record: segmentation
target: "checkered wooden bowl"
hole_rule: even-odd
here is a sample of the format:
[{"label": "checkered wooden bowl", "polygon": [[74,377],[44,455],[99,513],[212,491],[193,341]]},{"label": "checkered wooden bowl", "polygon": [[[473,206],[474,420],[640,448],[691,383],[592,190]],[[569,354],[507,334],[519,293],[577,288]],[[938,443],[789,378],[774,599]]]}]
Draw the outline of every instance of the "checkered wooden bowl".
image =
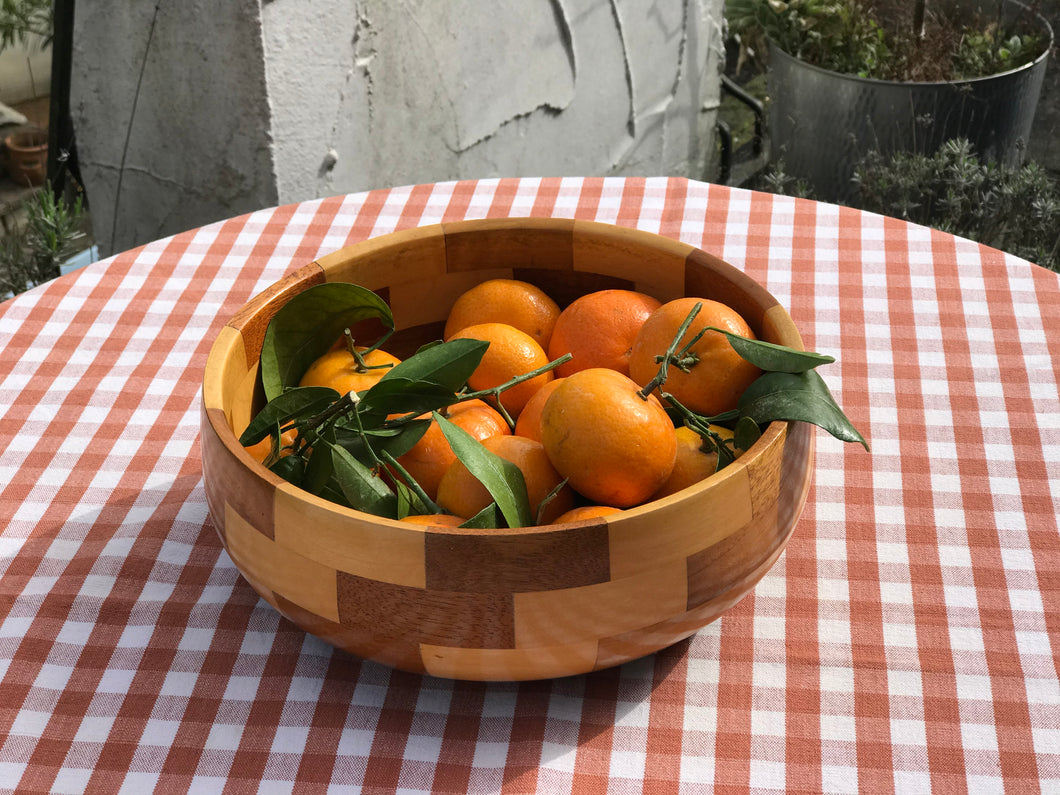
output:
[{"label": "checkered wooden bowl", "polygon": [[459,294],[487,278],[514,277],[538,284],[564,305],[583,293],[606,288],[636,289],[664,301],[687,295],[714,298],[737,308],[761,338],[801,349],[801,339],[787,312],[764,288],[726,263],[689,245],[640,231],[583,221],[526,218],[458,222],[400,232],[359,243],[306,265],[253,299],[224,326],[207,359],[203,391],[201,444],[208,508],[224,547],[245,578],[264,599],[301,628],[353,654],[405,670],[473,681],[539,679],[589,672],[638,658],[673,644],[713,621],[747,594],[779,557],[803,506],[811,482],[814,441],[811,425],[775,421],[740,459],[712,477],[673,496],[601,519],[533,528],[489,530],[426,528],[384,519],[335,505],[290,485],[253,460],[236,441],[263,399],[257,369],[265,329],[274,312],[296,293],[323,281],[352,281],[377,292],[391,305],[398,331],[388,348],[399,354],[440,336],[448,310]]}]

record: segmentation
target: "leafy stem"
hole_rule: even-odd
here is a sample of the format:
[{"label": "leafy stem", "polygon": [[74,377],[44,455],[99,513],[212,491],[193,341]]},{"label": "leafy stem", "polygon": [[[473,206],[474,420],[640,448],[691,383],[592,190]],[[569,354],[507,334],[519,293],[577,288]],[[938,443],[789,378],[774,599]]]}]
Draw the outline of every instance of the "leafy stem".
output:
[{"label": "leafy stem", "polygon": [[363,373],[377,369],[389,369],[394,366],[392,361],[377,365],[368,365],[366,359],[366,355],[378,349],[390,336],[389,332],[379,339],[373,345],[359,349],[356,344],[350,328],[346,327],[343,332],[343,339],[346,350],[354,359],[357,365],[356,372]]},{"label": "leafy stem", "polygon": [[381,454],[386,463],[423,504],[429,513],[439,514],[444,512],[426,493],[418,482],[408,472],[389,451],[383,450]]},{"label": "leafy stem", "polygon": [[696,413],[686,407],[672,394],[665,392],[660,392],[663,399],[679,413],[684,424],[698,434],[703,440],[704,452],[716,452],[718,456],[717,469],[721,469],[734,461],[736,457],[733,440],[724,438],[710,426],[720,423],[736,420],[740,413],[736,410],[731,410],[711,417],[707,417]]},{"label": "leafy stem", "polygon": [[515,426],[515,421],[504,407],[500,400],[500,394],[520,383],[530,380],[554,369],[560,365],[572,359],[572,355],[567,353],[528,373],[516,376],[497,386],[487,389],[460,393],[456,402],[462,402],[474,399],[492,398],[491,402],[512,430]]},{"label": "leafy stem", "polygon": [[702,303],[697,303],[682,323],[666,351],[661,358],[660,367],[655,377],[637,393],[643,400],[647,400],[652,391],[664,384],[668,376],[668,369],[682,338],[702,308]]}]

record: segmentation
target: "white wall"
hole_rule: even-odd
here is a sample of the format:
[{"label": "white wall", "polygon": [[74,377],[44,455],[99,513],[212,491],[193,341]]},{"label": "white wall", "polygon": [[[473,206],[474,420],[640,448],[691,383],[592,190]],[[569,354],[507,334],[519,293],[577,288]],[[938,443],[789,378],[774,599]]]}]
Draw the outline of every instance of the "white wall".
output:
[{"label": "white wall", "polygon": [[30,100],[48,96],[50,92],[51,64],[51,47],[41,48],[39,41],[28,41],[24,44],[16,43],[0,52],[0,103],[11,105]]},{"label": "white wall", "polygon": [[379,187],[445,179],[534,175],[706,175],[720,86],[722,0],[472,0],[229,0],[223,4],[197,0],[148,6],[119,0],[97,0],[76,18],[72,110],[80,157],[100,249],[109,253],[203,223],[266,206]]}]

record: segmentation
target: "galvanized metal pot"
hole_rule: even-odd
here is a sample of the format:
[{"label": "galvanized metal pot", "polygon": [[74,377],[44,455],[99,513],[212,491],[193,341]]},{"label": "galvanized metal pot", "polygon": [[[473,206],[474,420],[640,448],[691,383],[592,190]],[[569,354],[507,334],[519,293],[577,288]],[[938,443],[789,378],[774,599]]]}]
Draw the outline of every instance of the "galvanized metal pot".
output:
[{"label": "galvanized metal pot", "polygon": [[[772,45],[768,91],[770,97],[769,132],[773,163],[783,159],[783,172],[805,181],[819,200],[848,203],[857,193],[852,179],[856,166],[872,149],[888,155],[901,150],[931,154],[946,140],[959,137],[968,138],[981,158],[1016,166],[1021,160],[1030,134],[1054,34],[1045,18],[1034,13],[1051,46],[1038,59],[1015,70],[983,78],[951,82],[909,83],[870,79],[833,72],[807,64]],[[1027,10],[1018,2],[1007,3],[1010,12]]]}]

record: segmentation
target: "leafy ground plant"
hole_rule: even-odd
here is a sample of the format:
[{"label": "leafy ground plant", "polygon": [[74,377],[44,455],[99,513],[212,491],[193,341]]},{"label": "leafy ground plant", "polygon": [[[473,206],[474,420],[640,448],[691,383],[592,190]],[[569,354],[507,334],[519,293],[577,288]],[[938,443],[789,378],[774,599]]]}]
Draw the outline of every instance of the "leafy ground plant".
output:
[{"label": "leafy ground plant", "polygon": [[46,185],[23,204],[27,220],[19,230],[0,241],[0,296],[15,295],[59,276],[62,263],[77,252],[77,244],[85,235],[81,228],[84,213],[80,194],[72,204],[53,192],[50,183]]},{"label": "leafy ground plant", "polygon": [[1040,165],[1032,162],[1018,167],[1008,167],[980,160],[966,139],[947,141],[934,155],[899,153],[888,158],[873,152],[856,170],[855,178],[859,187],[861,208],[932,227],[994,247],[1060,272],[1060,186]]},{"label": "leafy ground plant", "polygon": [[[273,449],[264,462],[273,472],[305,490],[340,504],[395,520],[411,514],[442,512],[396,461],[425,433],[431,417],[436,419],[457,456],[493,497],[494,503],[464,524],[477,527],[524,526],[532,523],[531,510],[521,472],[443,417],[447,408],[458,402],[480,398],[496,403],[499,393],[562,363],[568,356],[489,390],[471,391],[466,384],[489,344],[472,338],[430,343],[391,369],[374,385],[362,392],[342,395],[327,387],[297,387],[301,373],[352,321],[374,319],[388,330],[377,344],[384,344],[395,325],[388,306],[374,293],[356,285],[328,282],[299,294],[276,313],[266,333],[261,359],[261,376],[268,402],[256,415],[238,440],[246,447],[271,437]],[[769,421],[787,419],[815,423],[842,440],[868,445],[838,407],[815,368],[835,360],[831,357],[728,335],[736,352],[764,371],[734,411],[715,417],[700,417],[671,399],[669,407],[678,421],[704,430],[704,438],[710,438],[709,424],[727,422],[736,426],[736,444],[749,446]],[[660,362],[660,373],[653,385],[665,389],[667,367],[680,365],[690,344],[678,349],[683,330]],[[719,447],[719,467],[732,460],[723,442]],[[296,441],[284,448],[281,436],[296,430]]]}]

